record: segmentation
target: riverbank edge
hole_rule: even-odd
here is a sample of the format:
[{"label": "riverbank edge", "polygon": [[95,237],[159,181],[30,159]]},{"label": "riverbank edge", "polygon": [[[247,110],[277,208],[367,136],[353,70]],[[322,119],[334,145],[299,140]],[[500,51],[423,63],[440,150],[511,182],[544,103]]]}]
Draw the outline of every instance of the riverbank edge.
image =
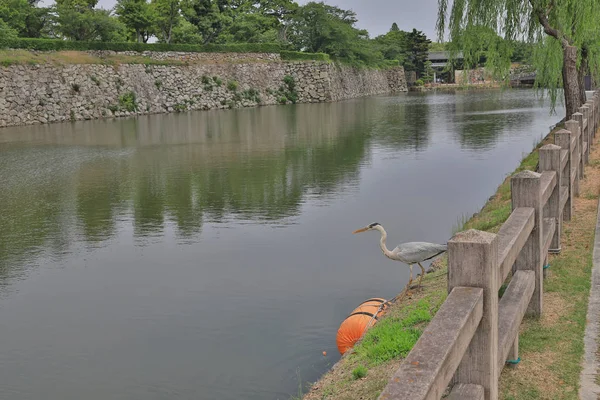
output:
[{"label": "riverbank edge", "polygon": [[[569,325],[574,325],[578,336],[573,341],[575,350],[561,354],[562,362],[567,357],[569,366],[567,376],[560,371],[556,371],[556,358],[532,357],[515,368],[505,368],[502,374],[500,398],[508,400],[519,399],[556,398],[577,399],[580,372],[583,368],[583,344],[585,319],[573,322],[569,315],[558,315],[555,305],[550,305],[550,319],[555,319],[555,325],[565,319]],[[353,351],[347,353],[327,372],[301,396],[304,400],[360,399],[376,399],[402,361],[402,356],[382,362],[377,361],[369,363],[363,356],[360,361]],[[480,211],[467,220],[459,230],[468,229],[476,229],[493,232],[497,231],[510,214],[510,176],[523,170],[536,170],[538,162],[538,149],[545,144],[553,143],[553,134],[564,127],[564,120],[556,125],[535,147],[522,161],[518,167],[501,184]],[[393,304],[387,314],[380,320],[379,324],[389,318],[395,318],[405,310],[413,308],[425,299],[436,300],[428,303],[432,317],[446,298],[447,262],[445,257],[435,261],[423,280],[425,290],[407,298],[403,302]],[[573,249],[579,250],[586,259],[579,265],[583,279],[587,279],[588,285],[580,283],[583,288],[580,294],[588,302],[592,255],[590,243],[586,243],[586,239],[578,236],[579,240],[572,242],[571,236],[568,232],[565,236],[564,251],[560,255],[552,257],[551,262],[560,268],[560,257],[567,257],[567,265]],[[522,354],[525,357],[532,346],[531,342],[539,339],[537,329],[541,321],[526,319],[523,324],[521,331],[524,338],[520,339]],[[587,174],[582,186],[593,186],[594,190],[587,189],[584,200],[582,195],[574,200],[581,206],[582,201],[594,201],[593,210],[597,213],[598,193],[598,179],[594,180],[592,174]],[[546,392],[533,387],[529,377],[523,377],[525,374],[535,377],[545,376],[547,380],[556,381],[557,385]],[[548,286],[552,291],[563,284],[560,281],[563,271],[558,271],[555,278],[555,270],[551,269],[550,276],[556,280]],[[590,164],[600,177],[600,151],[596,149],[596,155],[590,159]],[[586,216],[577,216],[567,223],[567,229],[577,229],[577,224],[581,225]],[[358,377],[353,373],[357,366],[366,365],[368,370],[366,376]],[[415,325],[422,332],[429,321],[421,321]],[[589,229],[593,236],[596,218],[593,218],[593,228]],[[375,331],[379,325],[375,325],[369,332]],[[544,385],[544,379],[539,379],[540,384]],[[361,341],[353,350],[361,346]],[[534,332],[527,334],[528,329]],[[587,306],[583,312],[587,314]],[[561,326],[555,326],[559,331]]]},{"label": "riverbank edge", "polygon": [[39,58],[40,54],[20,51],[20,56],[25,58],[18,62],[6,61],[0,53],[0,127],[75,121],[206,110],[244,108],[257,106],[332,102],[367,96],[407,92],[404,70],[401,66],[378,69],[357,68],[332,62],[283,60],[279,54],[177,53],[152,53],[152,57],[122,53],[101,54],[80,52],[44,53],[41,63],[33,62],[27,58],[34,55]]}]

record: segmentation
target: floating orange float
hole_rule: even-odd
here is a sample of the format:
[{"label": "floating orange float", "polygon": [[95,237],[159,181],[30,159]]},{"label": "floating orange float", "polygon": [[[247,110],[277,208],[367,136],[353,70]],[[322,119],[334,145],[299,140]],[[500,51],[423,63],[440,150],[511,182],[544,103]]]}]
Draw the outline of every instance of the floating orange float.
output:
[{"label": "floating orange float", "polygon": [[353,347],[358,340],[362,337],[366,330],[375,324],[379,317],[383,315],[387,307],[386,299],[378,298],[371,298],[362,303],[343,321],[338,330],[336,341],[339,352],[343,355],[347,351]]}]

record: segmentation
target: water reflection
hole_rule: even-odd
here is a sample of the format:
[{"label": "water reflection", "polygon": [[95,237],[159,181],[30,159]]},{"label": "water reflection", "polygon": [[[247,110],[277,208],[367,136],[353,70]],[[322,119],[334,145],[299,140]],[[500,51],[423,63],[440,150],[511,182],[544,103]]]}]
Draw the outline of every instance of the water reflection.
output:
[{"label": "water reflection", "polygon": [[462,148],[478,151],[492,148],[502,135],[531,121],[530,110],[541,105],[533,96],[498,92],[469,93],[458,92],[357,100],[339,103],[193,113],[181,115],[160,115],[136,119],[98,121],[5,129],[0,135],[0,175],[4,187],[0,195],[3,211],[0,217],[0,266],[19,259],[44,246],[48,238],[69,237],[79,228],[84,239],[91,242],[106,240],[114,234],[119,216],[131,214],[135,236],[160,235],[167,221],[175,223],[180,237],[193,237],[200,232],[204,221],[218,222],[230,218],[268,222],[296,216],[307,192],[321,197],[357,184],[360,163],[369,159],[368,149],[372,143],[390,150],[412,153],[424,152],[431,144],[433,130],[450,131]]},{"label": "water reflection", "polygon": [[[369,126],[365,115],[373,111],[373,102],[357,102],[233,111],[160,116],[114,122],[104,121],[17,129],[2,134],[2,173],[7,177],[0,201],[4,206],[1,224],[8,227],[1,232],[0,262],[4,262],[10,257],[18,257],[43,244],[45,239],[56,234],[55,229],[71,231],[78,226],[87,241],[105,240],[114,234],[117,219],[131,210],[135,236],[160,235],[167,220],[174,222],[181,236],[190,237],[200,232],[204,220],[219,222],[226,218],[277,220],[297,214],[304,195],[309,192],[323,196],[358,178],[358,166],[366,154]],[[71,209],[74,205],[76,219],[71,218]],[[45,170],[48,165],[56,165],[49,171]]]},{"label": "water reflection", "polygon": [[[463,148],[473,150],[483,150],[492,148],[497,142],[502,133],[508,133],[518,131],[531,122],[531,110],[537,107],[544,107],[544,102],[534,97],[524,96],[516,96],[514,90],[504,92],[487,92],[479,94],[477,102],[463,101],[453,102],[454,110],[454,123],[457,128],[456,133],[458,141]],[[469,97],[468,93],[462,92],[461,97]],[[502,107],[497,106],[501,103]]]},{"label": "water reflection", "polygon": [[385,224],[393,243],[411,240],[444,241],[460,215],[476,211],[537,137],[548,129],[548,112],[529,91],[420,94],[369,98],[337,103],[150,116],[141,118],[3,129],[0,133],[0,315],[4,328],[0,364],[0,398],[22,399],[39,398],[134,399],[172,398],[267,399],[286,398],[298,388],[297,378],[313,380],[336,360],[335,332],[341,319],[366,297],[392,297],[406,281],[409,272],[381,256],[375,238],[354,239],[348,232],[376,219]]}]

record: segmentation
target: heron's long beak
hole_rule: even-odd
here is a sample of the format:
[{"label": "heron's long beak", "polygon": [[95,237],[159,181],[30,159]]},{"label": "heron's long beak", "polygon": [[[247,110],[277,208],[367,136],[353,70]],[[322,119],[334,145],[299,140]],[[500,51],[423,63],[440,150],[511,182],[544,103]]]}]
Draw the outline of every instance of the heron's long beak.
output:
[{"label": "heron's long beak", "polygon": [[355,234],[367,231],[370,228],[366,227],[364,228],[362,228],[354,231],[353,234]]}]

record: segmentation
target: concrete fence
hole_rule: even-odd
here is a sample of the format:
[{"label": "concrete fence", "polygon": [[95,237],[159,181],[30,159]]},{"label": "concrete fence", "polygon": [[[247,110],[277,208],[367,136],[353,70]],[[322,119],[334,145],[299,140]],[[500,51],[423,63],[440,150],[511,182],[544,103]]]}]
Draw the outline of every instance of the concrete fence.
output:
[{"label": "concrete fence", "polygon": [[[560,253],[562,221],[571,219],[573,211],[572,199],[579,194],[579,180],[583,178],[591,147],[600,119],[600,92],[595,92],[592,98],[565,124],[566,128],[555,133],[555,144],[545,145],[539,149],[539,172],[524,171],[511,177],[512,212],[497,234],[474,230],[458,233],[448,243],[448,297],[413,348],[380,395],[379,400],[412,400],[439,399],[451,384],[449,400],[496,400],[498,396],[498,379],[507,360],[516,360],[519,356],[519,328],[524,315],[540,316],[543,312],[543,293],[544,271],[549,252]],[[498,291],[510,274],[511,278],[503,295],[500,299]]]}]

